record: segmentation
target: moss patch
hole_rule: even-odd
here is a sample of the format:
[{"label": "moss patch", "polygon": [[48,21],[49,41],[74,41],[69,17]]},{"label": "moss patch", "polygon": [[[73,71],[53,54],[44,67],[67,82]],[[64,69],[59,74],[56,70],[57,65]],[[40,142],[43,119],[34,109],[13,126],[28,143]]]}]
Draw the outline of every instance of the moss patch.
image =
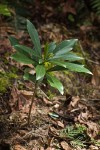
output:
[{"label": "moss patch", "polygon": [[9,72],[0,72],[0,94],[5,93],[10,86],[11,86],[12,80],[18,77],[15,73]]}]

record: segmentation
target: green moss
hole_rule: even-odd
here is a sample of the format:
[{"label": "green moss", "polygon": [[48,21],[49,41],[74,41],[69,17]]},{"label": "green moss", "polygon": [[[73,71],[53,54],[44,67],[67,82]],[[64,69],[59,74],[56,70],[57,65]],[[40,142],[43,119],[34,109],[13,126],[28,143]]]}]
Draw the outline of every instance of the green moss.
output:
[{"label": "green moss", "polygon": [[8,78],[11,79],[19,77],[15,74],[13,73],[12,73],[8,73]]},{"label": "green moss", "polygon": [[0,92],[1,94],[6,92],[7,90],[11,85],[12,79],[14,79],[18,77],[15,73],[9,72],[0,72]]},{"label": "green moss", "polygon": [[16,74],[17,70],[18,72],[18,67],[17,69],[15,66],[10,68],[10,72],[13,72],[11,73]]},{"label": "green moss", "polygon": [[56,97],[56,94],[52,94],[54,93],[50,91],[52,90],[48,90],[47,95],[51,101],[55,95]]},{"label": "green moss", "polygon": [[6,90],[9,85],[9,79],[4,77],[0,77],[0,93],[2,93],[6,92]]}]

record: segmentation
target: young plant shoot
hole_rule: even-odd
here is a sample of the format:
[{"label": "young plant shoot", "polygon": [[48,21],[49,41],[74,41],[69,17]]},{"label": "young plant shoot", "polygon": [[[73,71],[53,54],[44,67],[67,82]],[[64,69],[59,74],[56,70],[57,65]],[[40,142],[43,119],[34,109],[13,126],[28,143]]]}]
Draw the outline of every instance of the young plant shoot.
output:
[{"label": "young plant shoot", "polygon": [[72,52],[73,49],[78,40],[76,39],[65,40],[58,44],[57,44],[54,42],[52,42],[48,44],[46,44],[44,50],[42,50],[39,38],[37,31],[32,23],[28,20],[27,21],[27,29],[31,39],[34,47],[33,49],[19,44],[18,40],[13,37],[11,37],[9,38],[12,46],[16,49],[16,51],[11,57],[15,60],[20,63],[28,64],[32,64],[33,65],[35,69],[35,73],[33,74],[32,75],[29,71],[29,69],[26,69],[23,76],[25,80],[29,80],[33,82],[34,82],[34,92],[29,110],[28,120],[28,124],[30,124],[30,118],[32,106],[36,95],[37,86],[38,86],[43,82],[44,78],[47,79],[48,84],[53,87],[56,88],[62,95],[64,92],[64,88],[61,82],[54,76],[53,72],[56,71],[62,71],[67,70],[77,72],[81,72],[85,73],[92,74],[89,70],[84,67],[84,65],[76,64],[75,62],[79,60],[83,59],[83,58],[76,55]]}]

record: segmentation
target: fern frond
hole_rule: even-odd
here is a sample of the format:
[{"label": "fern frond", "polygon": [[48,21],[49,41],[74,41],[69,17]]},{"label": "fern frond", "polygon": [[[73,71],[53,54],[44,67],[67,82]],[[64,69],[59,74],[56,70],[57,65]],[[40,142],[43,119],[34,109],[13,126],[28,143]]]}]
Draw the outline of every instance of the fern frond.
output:
[{"label": "fern frond", "polygon": [[93,9],[95,9],[97,15],[100,15],[100,0],[91,0],[91,5]]}]

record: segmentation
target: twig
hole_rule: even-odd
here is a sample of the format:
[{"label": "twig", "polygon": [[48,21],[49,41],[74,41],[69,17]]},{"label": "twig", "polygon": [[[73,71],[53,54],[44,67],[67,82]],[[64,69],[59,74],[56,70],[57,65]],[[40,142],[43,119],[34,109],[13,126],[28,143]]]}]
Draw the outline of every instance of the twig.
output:
[{"label": "twig", "polygon": [[29,108],[28,121],[28,126],[30,123],[30,119],[32,108],[34,100],[36,95],[37,87],[37,83],[35,83],[34,92],[32,97],[31,104]]}]

